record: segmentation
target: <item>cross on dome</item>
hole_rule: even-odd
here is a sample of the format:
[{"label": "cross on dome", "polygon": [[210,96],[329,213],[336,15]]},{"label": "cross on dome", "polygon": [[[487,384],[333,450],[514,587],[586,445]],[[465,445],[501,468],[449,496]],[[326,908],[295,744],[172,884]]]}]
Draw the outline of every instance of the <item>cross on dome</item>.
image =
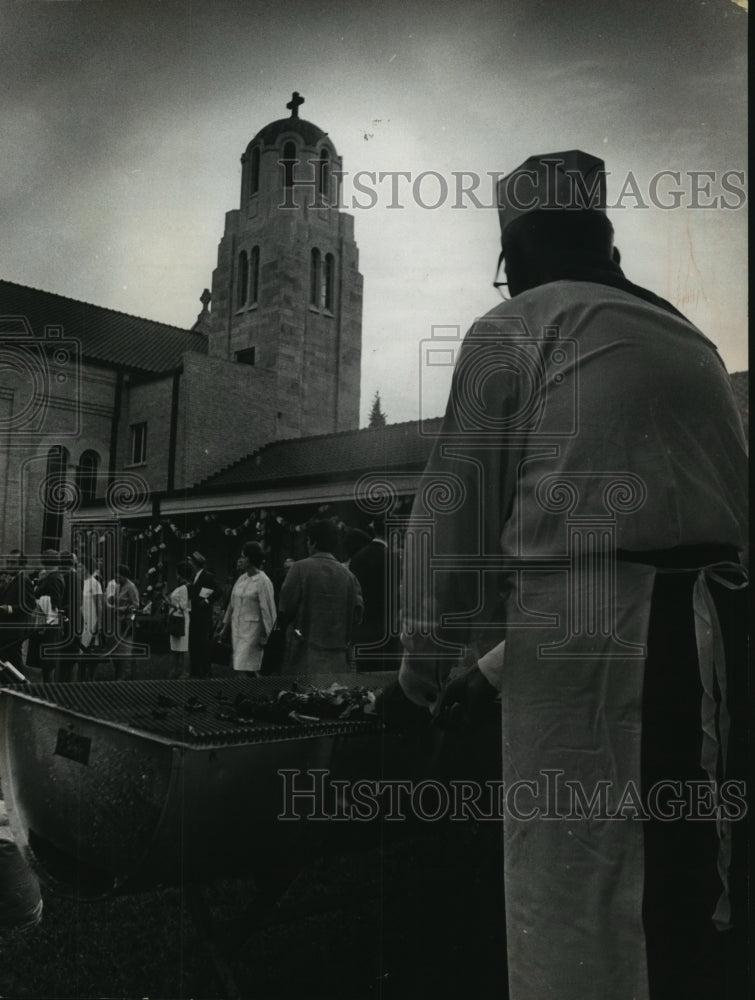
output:
[{"label": "cross on dome", "polygon": [[305,99],[297,92],[294,90],[291,101],[286,104],[287,109],[291,109],[291,118],[298,118],[298,109],[300,105],[304,103]]}]

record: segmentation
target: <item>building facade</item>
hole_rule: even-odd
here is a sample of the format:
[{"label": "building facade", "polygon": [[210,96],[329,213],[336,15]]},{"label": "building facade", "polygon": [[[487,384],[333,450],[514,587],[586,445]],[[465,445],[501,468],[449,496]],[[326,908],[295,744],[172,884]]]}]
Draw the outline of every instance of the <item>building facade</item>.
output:
[{"label": "building facade", "polygon": [[[362,288],[352,218],[339,210],[338,186],[342,162],[328,133],[299,117],[300,96],[293,94],[289,116],[264,126],[243,152],[239,206],[227,213],[211,285],[200,297],[202,308],[192,329],[182,329],[0,280],[0,557],[18,547],[32,558],[45,548],[69,548],[128,561],[144,594],[168,580],[176,561],[198,547],[221,576],[231,571],[242,542],[257,538],[269,549],[269,569],[280,568],[285,556],[304,555],[302,526],[310,516],[326,513],[363,528],[375,514],[394,514],[399,528],[419,487],[436,428],[431,420],[359,430]],[[747,427],[747,373],[735,373],[731,381]]]},{"label": "building facade", "polygon": [[94,519],[102,523],[157,513],[161,496],[186,490],[275,440],[355,430],[359,425],[362,289],[352,218],[338,209],[337,182],[342,162],[327,132],[299,117],[300,97],[295,94],[288,106],[291,116],[268,124],[254,136],[243,155],[240,206],[227,213],[211,288],[201,295],[202,310],[190,331],[0,280],[0,554],[17,547],[31,554],[72,545],[71,524]]}]

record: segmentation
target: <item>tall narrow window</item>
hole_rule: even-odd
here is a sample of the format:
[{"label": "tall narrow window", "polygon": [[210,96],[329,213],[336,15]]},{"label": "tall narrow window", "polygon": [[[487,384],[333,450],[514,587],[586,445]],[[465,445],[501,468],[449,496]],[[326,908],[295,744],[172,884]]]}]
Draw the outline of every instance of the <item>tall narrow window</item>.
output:
[{"label": "tall narrow window", "polygon": [[322,302],[325,309],[329,311],[333,311],[334,297],[334,281],[335,263],[333,254],[326,254],[324,261],[322,293]]},{"label": "tall narrow window", "polygon": [[318,166],[318,185],[317,189],[320,200],[326,204],[329,204],[330,194],[330,155],[328,150],[324,148],[321,151]]},{"label": "tall narrow window", "polygon": [[258,302],[259,286],[259,258],[260,256],[259,247],[255,246],[251,251],[249,272],[249,300],[250,304],[254,304]]},{"label": "tall narrow window", "polygon": [[310,304],[318,309],[320,305],[321,283],[321,257],[319,249],[315,248],[311,251],[310,274]]},{"label": "tall narrow window", "polygon": [[238,289],[237,304],[239,308],[247,302],[249,275],[249,264],[247,252],[243,251],[239,254],[238,265]]},{"label": "tall narrow window", "polygon": [[147,422],[141,422],[130,426],[131,435],[130,450],[132,464],[143,464],[146,460],[147,434]]},{"label": "tall narrow window", "polygon": [[296,160],[296,147],[294,143],[290,141],[284,144],[282,153],[283,179],[284,188],[291,188],[294,183],[294,167]]},{"label": "tall narrow window", "polygon": [[44,485],[44,506],[42,532],[42,549],[57,549],[60,544],[63,526],[63,515],[65,510],[67,465],[69,460],[69,454],[66,448],[55,444],[48,452]]},{"label": "tall narrow window", "polygon": [[96,496],[97,484],[97,475],[99,463],[99,456],[94,450],[86,450],[81,456],[79,465],[76,472],[76,483],[82,501],[86,502],[94,500]]},{"label": "tall narrow window", "polygon": [[337,207],[340,203],[340,187],[341,179],[339,170],[331,171],[331,199],[330,204]]},{"label": "tall narrow window", "polygon": [[254,195],[259,191],[260,169],[260,150],[259,146],[255,146],[252,151],[250,162],[250,196]]}]

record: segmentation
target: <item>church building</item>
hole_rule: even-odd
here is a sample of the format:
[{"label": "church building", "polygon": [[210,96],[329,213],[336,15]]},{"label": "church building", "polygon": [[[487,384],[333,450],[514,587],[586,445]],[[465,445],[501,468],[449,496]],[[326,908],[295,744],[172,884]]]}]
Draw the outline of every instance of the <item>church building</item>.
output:
[{"label": "church building", "polygon": [[[432,442],[417,435],[416,423],[359,432],[362,290],[353,218],[339,209],[338,182],[343,163],[329,134],[298,115],[303,98],[296,92],[287,106],[290,114],[261,128],[243,152],[239,206],[227,212],[211,286],[201,296],[202,310],[190,331],[0,280],[0,486],[4,492],[0,518],[1,551],[17,547],[32,555],[45,548],[72,548],[98,555],[94,542],[119,531],[121,552],[138,576],[183,556],[190,542],[220,563],[235,562],[234,552],[248,537],[270,542],[270,526],[297,528],[311,513],[342,503],[353,513],[355,476],[377,469],[421,470]],[[410,495],[417,476],[401,485],[401,494]],[[148,543],[160,531],[162,548]]]},{"label": "church building", "polygon": [[[340,210],[338,185],[343,165],[330,135],[298,115],[303,98],[295,92],[287,106],[289,116],[269,123],[254,136],[243,153],[239,205],[227,213],[210,288],[200,296],[202,308],[192,329],[181,329],[0,279],[0,554],[19,547],[33,559],[43,548],[70,549],[112,562],[126,561],[147,596],[170,577],[176,562],[195,549],[203,552],[221,578],[232,571],[242,542],[259,539],[267,549],[267,569],[274,577],[286,557],[304,555],[302,525],[313,515],[335,516],[350,525],[365,527],[374,516],[390,513],[397,532],[417,490],[440,421],[431,419],[359,430],[362,303],[362,283],[352,217]],[[743,416],[747,407],[747,373],[731,376]]]}]

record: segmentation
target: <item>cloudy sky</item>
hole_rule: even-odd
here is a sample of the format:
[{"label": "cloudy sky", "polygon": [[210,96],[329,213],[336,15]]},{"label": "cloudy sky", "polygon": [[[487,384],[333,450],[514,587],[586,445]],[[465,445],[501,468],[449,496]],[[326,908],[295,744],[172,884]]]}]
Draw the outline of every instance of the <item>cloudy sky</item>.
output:
[{"label": "cloudy sky", "polygon": [[[491,284],[498,247],[496,212],[455,195],[461,171],[484,178],[476,194],[485,207],[490,201],[490,172],[506,172],[534,153],[580,148],[604,157],[609,171],[608,197],[626,274],[673,301],[717,343],[730,372],[746,368],[746,3],[723,0],[434,0],[234,2],[230,0],[117,0],[0,0],[0,220],[0,277],[182,326],[194,323],[202,289],[210,284],[226,210],[238,207],[241,152],[265,123],[283,116],[294,88],[307,98],[300,114],[330,133],[349,173],[343,191],[355,223],[365,283],[362,389],[363,419],[377,389],[390,421],[413,419],[420,413],[441,413],[449,383],[449,372],[420,373],[420,346],[435,326],[464,328],[498,301]],[[370,209],[352,183],[356,172],[409,171],[411,180],[398,179],[398,209],[389,182],[375,183],[378,203]]]}]

